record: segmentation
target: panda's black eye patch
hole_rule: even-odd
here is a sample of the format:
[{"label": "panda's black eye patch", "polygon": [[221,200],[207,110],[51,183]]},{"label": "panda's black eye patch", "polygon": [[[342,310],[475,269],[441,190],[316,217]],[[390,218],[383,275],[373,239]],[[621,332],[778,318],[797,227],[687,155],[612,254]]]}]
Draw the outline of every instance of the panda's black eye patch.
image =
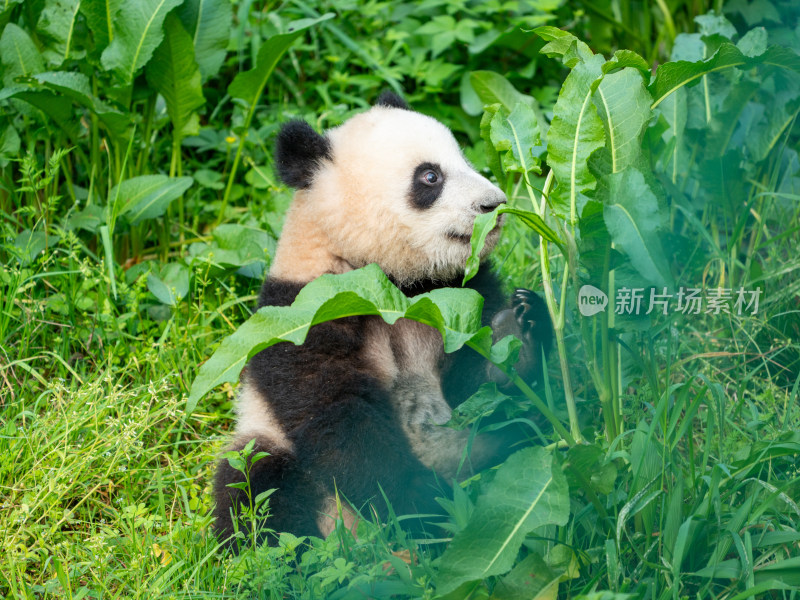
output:
[{"label": "panda's black eye patch", "polygon": [[416,166],[413,176],[411,188],[409,192],[409,201],[415,208],[422,209],[426,209],[432,206],[441,194],[444,184],[444,177],[440,167],[435,164],[426,162]]}]

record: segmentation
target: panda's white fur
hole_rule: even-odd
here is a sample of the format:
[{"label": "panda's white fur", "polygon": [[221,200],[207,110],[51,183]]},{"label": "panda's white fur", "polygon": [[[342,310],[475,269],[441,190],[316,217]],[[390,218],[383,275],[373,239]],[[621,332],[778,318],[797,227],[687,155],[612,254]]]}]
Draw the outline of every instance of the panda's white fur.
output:
[{"label": "panda's white fur", "polygon": [[[470,434],[439,426],[449,420],[452,406],[464,400],[479,383],[498,375],[468,349],[446,357],[438,331],[404,318],[391,327],[378,317],[354,317],[313,327],[303,348],[281,343],[255,356],[246,369],[238,399],[236,434],[231,448],[241,448],[251,439],[270,456],[252,466],[250,478],[254,496],[267,489],[278,488],[270,499],[272,529],[327,536],[336,520],[335,489],[360,509],[368,502],[380,513],[381,488],[400,511],[432,511],[434,471],[447,482],[458,475]],[[470,252],[469,239],[475,217],[506,201],[503,193],[469,166],[450,130],[436,120],[408,109],[397,97],[379,99],[378,105],[320,136],[302,122],[286,126],[278,140],[278,170],[284,180],[297,188],[259,304],[289,304],[304,284],[325,273],[342,273],[374,262],[408,294],[457,283]],[[525,337],[516,322],[534,316],[540,325],[527,326],[527,339],[549,336],[549,325],[532,296],[516,302],[512,318],[490,273],[475,280],[486,301],[484,320],[504,314],[497,323],[513,323],[508,332]],[[216,478],[217,528],[224,535],[234,531],[233,514],[243,495],[228,484],[241,482],[241,475],[221,460]],[[472,459],[481,464],[501,450],[498,439],[479,437],[472,444]],[[347,527],[355,527],[358,517],[346,505],[342,516]],[[489,236],[483,254],[489,253],[498,238],[500,225]]]}]

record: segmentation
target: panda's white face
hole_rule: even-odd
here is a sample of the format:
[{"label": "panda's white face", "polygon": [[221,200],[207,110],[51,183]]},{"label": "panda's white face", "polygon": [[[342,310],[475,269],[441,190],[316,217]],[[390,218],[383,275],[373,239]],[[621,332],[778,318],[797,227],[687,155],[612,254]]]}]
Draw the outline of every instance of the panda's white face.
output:
[{"label": "panda's white face", "polygon": [[[273,276],[302,280],[326,272],[338,272],[375,262],[399,283],[404,284],[425,279],[447,280],[462,274],[470,249],[470,238],[475,217],[479,214],[489,212],[505,201],[504,193],[475,171],[465,159],[450,130],[434,119],[413,111],[390,107],[376,106],[328,132],[329,152],[327,159],[318,162],[309,185],[298,191],[286,224],[288,228],[302,226],[306,231],[305,243],[329,254],[315,269],[324,269],[315,275],[302,268],[302,278],[295,277],[299,264],[279,248],[272,270]],[[499,235],[499,225],[487,239],[484,255],[491,250]],[[302,230],[291,233],[285,228],[282,238],[301,236]],[[298,258],[298,244],[290,243],[294,259]]]}]

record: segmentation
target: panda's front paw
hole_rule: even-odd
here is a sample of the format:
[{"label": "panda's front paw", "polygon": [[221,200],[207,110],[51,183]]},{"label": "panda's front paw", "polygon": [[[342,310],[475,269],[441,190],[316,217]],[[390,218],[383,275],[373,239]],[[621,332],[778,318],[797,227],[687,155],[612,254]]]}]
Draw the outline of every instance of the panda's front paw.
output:
[{"label": "panda's front paw", "polygon": [[553,333],[551,320],[545,301],[538,295],[530,290],[517,288],[511,298],[511,307],[519,332],[520,339],[527,345],[534,347],[538,346],[548,353],[552,344]]},{"label": "panda's front paw", "polygon": [[[515,290],[511,298],[510,307],[497,313],[492,320],[493,340],[497,342],[508,335],[513,335],[523,342],[518,361],[514,369],[525,379],[541,379],[542,366],[541,362],[542,350],[546,355],[551,347],[553,334],[551,321],[546,304],[542,298],[532,291],[520,288]],[[490,379],[504,387],[510,387],[510,382],[497,367],[491,366],[489,375]]]}]

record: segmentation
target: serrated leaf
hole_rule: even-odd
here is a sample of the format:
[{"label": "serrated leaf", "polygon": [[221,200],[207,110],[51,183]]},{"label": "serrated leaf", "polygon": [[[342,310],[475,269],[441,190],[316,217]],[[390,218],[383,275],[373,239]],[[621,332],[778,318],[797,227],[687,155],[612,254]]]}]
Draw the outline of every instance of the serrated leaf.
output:
[{"label": "serrated leaf", "polygon": [[313,25],[327,20],[333,17],[333,14],[329,13],[317,19],[304,19],[302,23],[297,23],[290,32],[271,36],[261,47],[258,54],[255,68],[238,74],[228,87],[228,92],[231,96],[242,100],[252,107],[257,101],[262,93],[268,79],[281,57],[297,37],[306,29]]},{"label": "serrated leaf", "polygon": [[179,9],[179,16],[191,37],[194,48],[195,56],[203,81],[207,80],[218,73],[225,59],[232,25],[233,13],[229,0],[185,0]]},{"label": "serrated leaf", "polygon": [[164,23],[164,39],[155,51],[146,71],[147,79],[151,86],[163,96],[167,106],[167,110],[177,138],[199,134],[199,119],[197,111],[206,103],[202,90],[200,70],[195,60],[195,53],[192,40],[177,16],[169,14]]},{"label": "serrated leaf", "polygon": [[93,35],[96,49],[102,51],[110,44],[114,36],[114,24],[117,20],[117,15],[123,3],[123,0],[81,0],[80,7],[80,11],[86,19],[87,24]]},{"label": "serrated leaf", "polygon": [[576,65],[565,81],[554,109],[552,120],[548,135],[548,163],[555,173],[557,181],[567,191],[571,208],[576,207],[578,194],[595,186],[595,179],[588,167],[587,161],[590,155],[605,144],[605,132],[603,123],[598,114],[592,99],[596,87],[602,76],[603,58],[598,55]]},{"label": "serrated leaf", "polygon": [[171,178],[165,175],[143,175],[126,180],[114,187],[109,194],[109,205],[122,206],[118,215],[123,216],[134,226],[144,220],[153,218],[163,215],[170,203],[186,191],[193,184],[193,179],[189,177]]},{"label": "serrated leaf", "polygon": [[15,78],[30,76],[44,71],[44,61],[39,51],[27,33],[14,23],[8,23],[0,36],[0,60],[4,66],[3,81],[7,87],[13,85]]},{"label": "serrated leaf", "polygon": [[76,23],[81,0],[46,0],[45,5],[40,15],[37,29],[53,40],[52,44],[45,50],[44,55],[51,65],[59,66],[70,57],[77,58],[76,54],[70,52],[74,41]]},{"label": "serrated leaf", "polygon": [[445,352],[453,352],[469,341],[488,339],[491,346],[491,331],[480,323],[483,300],[476,291],[468,289],[444,288],[409,299],[390,281],[377,265],[372,264],[360,269],[339,275],[324,275],[307,284],[301,291],[291,306],[263,306],[231,335],[226,338],[211,358],[203,364],[192,385],[187,404],[187,413],[191,413],[202,396],[220,383],[236,381],[248,358],[263,349],[283,341],[301,344],[312,325],[338,318],[359,315],[378,315],[390,324],[402,317],[430,325],[442,334]]},{"label": "serrated leaf", "polygon": [[597,89],[595,102],[606,129],[606,146],[610,152],[612,172],[618,172],[636,164],[641,153],[641,138],[645,128],[650,119],[651,113],[650,106],[652,99],[646,89],[640,73],[635,68],[626,68],[622,70],[608,74],[603,79]]},{"label": "serrated leaf", "polygon": [[604,203],[603,215],[606,226],[617,249],[624,251],[639,274],[654,285],[672,287],[673,282],[667,261],[659,240],[658,231],[665,226],[665,217],[659,209],[657,198],[648,185],[642,173],[630,168],[619,173],[613,173],[604,178],[602,194],[598,194]]},{"label": "serrated leaf", "polygon": [[115,72],[125,85],[131,82],[139,69],[147,64],[156,48],[160,45],[164,37],[163,24],[167,14],[174,8],[182,3],[182,0],[138,0],[134,2],[124,2],[120,7],[117,17],[114,21],[114,38],[102,53],[101,61],[104,68]]},{"label": "serrated leaf", "polygon": [[475,581],[510,571],[525,536],[535,529],[544,525],[565,525],[569,515],[568,489],[564,475],[544,448],[536,447],[522,450],[512,455],[498,470],[486,493],[479,497],[467,526],[458,533],[442,556],[437,579],[437,593],[446,594],[468,581]]}]

